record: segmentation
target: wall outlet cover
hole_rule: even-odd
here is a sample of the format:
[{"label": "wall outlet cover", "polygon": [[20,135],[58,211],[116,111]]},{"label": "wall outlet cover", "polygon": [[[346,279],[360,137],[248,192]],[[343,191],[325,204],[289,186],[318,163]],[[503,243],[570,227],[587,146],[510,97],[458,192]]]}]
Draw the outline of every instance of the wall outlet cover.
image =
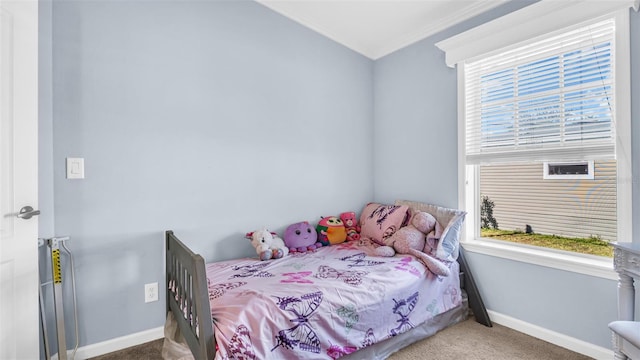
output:
[{"label": "wall outlet cover", "polygon": [[145,284],[145,303],[154,302],[154,301],[158,301],[159,297],[158,292],[158,284],[156,281],[155,283],[151,283]]}]

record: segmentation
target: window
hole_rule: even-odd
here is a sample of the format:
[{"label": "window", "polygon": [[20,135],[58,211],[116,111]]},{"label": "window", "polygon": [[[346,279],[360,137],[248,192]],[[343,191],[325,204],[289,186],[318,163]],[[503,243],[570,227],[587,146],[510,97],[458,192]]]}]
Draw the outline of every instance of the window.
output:
[{"label": "window", "polygon": [[[610,18],[562,30],[552,35],[476,60],[466,61],[464,74],[466,110],[465,165],[481,173],[476,185],[480,194],[478,202],[491,200],[494,218],[488,222],[481,210],[481,222],[494,224],[489,231],[481,229],[480,236],[495,239],[594,255],[611,257],[614,253],[609,243],[617,240],[617,195],[615,170],[612,179],[602,175],[593,181],[593,171],[589,174],[589,162],[615,160],[615,127],[614,114],[615,94],[615,18]],[[545,175],[543,179],[563,179],[555,182],[541,181],[539,175],[541,166]],[[575,156],[587,159],[579,163],[570,162]],[[512,176],[495,176],[501,173]]]},{"label": "window", "polygon": [[557,162],[544,162],[543,167],[543,179],[552,180],[581,179],[585,179],[594,180],[594,160],[590,161],[582,161],[561,163]]},{"label": "window", "polygon": [[[630,1],[623,4],[600,3],[585,10],[578,3],[540,2],[436,44],[445,51],[447,64],[458,68],[458,83],[460,206],[468,211],[464,237],[470,245],[483,238],[480,227],[484,223],[528,233],[556,234],[566,231],[560,235],[609,240],[631,241],[631,217],[630,88],[628,7],[635,5]],[[491,209],[494,223],[481,218]],[[499,30],[510,28],[508,33]]]}]

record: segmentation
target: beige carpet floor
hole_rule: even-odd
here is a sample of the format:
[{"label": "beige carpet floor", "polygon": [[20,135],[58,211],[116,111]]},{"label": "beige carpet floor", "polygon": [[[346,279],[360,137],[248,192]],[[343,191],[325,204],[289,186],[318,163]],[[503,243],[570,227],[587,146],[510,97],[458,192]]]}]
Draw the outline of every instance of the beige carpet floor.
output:
[{"label": "beige carpet floor", "polygon": [[[441,331],[434,336],[411,345],[391,355],[388,360],[450,360],[454,359],[475,360],[586,360],[590,358],[513,330],[497,324],[490,328],[476,322],[472,318]],[[156,360],[162,359],[161,354],[163,339],[155,341],[94,358],[90,360]]]},{"label": "beige carpet floor", "polygon": [[490,328],[478,323],[473,318],[465,321],[441,331],[434,336],[413,344],[391,355],[388,360],[416,360],[420,359],[439,360],[463,359],[468,360],[574,360],[585,360],[591,358],[541,340],[494,323]]}]

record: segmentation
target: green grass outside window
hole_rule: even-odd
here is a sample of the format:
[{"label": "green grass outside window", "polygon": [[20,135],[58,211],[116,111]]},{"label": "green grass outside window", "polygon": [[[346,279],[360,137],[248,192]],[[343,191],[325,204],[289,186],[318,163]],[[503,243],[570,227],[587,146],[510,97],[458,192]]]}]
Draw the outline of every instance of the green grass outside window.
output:
[{"label": "green grass outside window", "polygon": [[481,236],[483,237],[506,241],[523,244],[568,251],[580,253],[608,257],[613,257],[613,247],[607,242],[596,237],[584,238],[575,238],[531,233],[531,234],[516,230],[504,230],[481,228]]}]

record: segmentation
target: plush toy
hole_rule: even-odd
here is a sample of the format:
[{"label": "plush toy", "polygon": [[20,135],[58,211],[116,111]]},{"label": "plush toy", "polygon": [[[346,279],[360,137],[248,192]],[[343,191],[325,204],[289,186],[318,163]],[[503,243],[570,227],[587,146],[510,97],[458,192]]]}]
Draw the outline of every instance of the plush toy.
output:
[{"label": "plush toy", "polygon": [[247,233],[246,237],[251,240],[252,244],[256,250],[256,252],[261,260],[277,259],[285,256],[289,253],[289,249],[285,246],[284,242],[275,232],[271,232],[265,229],[261,229],[253,232]]},{"label": "plush toy", "polygon": [[355,212],[344,212],[340,214],[340,218],[345,226],[347,234],[347,241],[356,241],[360,239],[360,227],[357,222]]},{"label": "plush toy", "polygon": [[284,243],[290,252],[301,252],[312,251],[323,246],[320,242],[317,241],[317,233],[307,221],[303,221],[289,225],[284,232]]},{"label": "plush toy", "polygon": [[334,216],[330,216],[328,217],[322,217],[317,226],[316,227],[318,234],[318,241],[325,246],[333,245],[343,243],[347,238],[347,234],[346,229],[343,222],[338,217]]},{"label": "plush toy", "polygon": [[430,214],[426,212],[416,212],[411,219],[409,225],[402,227],[391,236],[385,240],[385,246],[381,246],[375,249],[376,254],[382,256],[392,256],[397,253],[404,254],[409,254],[414,256],[421,260],[430,271],[437,275],[448,276],[450,273],[449,269],[439,260],[425,253],[424,250],[426,243],[426,235],[434,229],[437,223],[435,218]]}]

